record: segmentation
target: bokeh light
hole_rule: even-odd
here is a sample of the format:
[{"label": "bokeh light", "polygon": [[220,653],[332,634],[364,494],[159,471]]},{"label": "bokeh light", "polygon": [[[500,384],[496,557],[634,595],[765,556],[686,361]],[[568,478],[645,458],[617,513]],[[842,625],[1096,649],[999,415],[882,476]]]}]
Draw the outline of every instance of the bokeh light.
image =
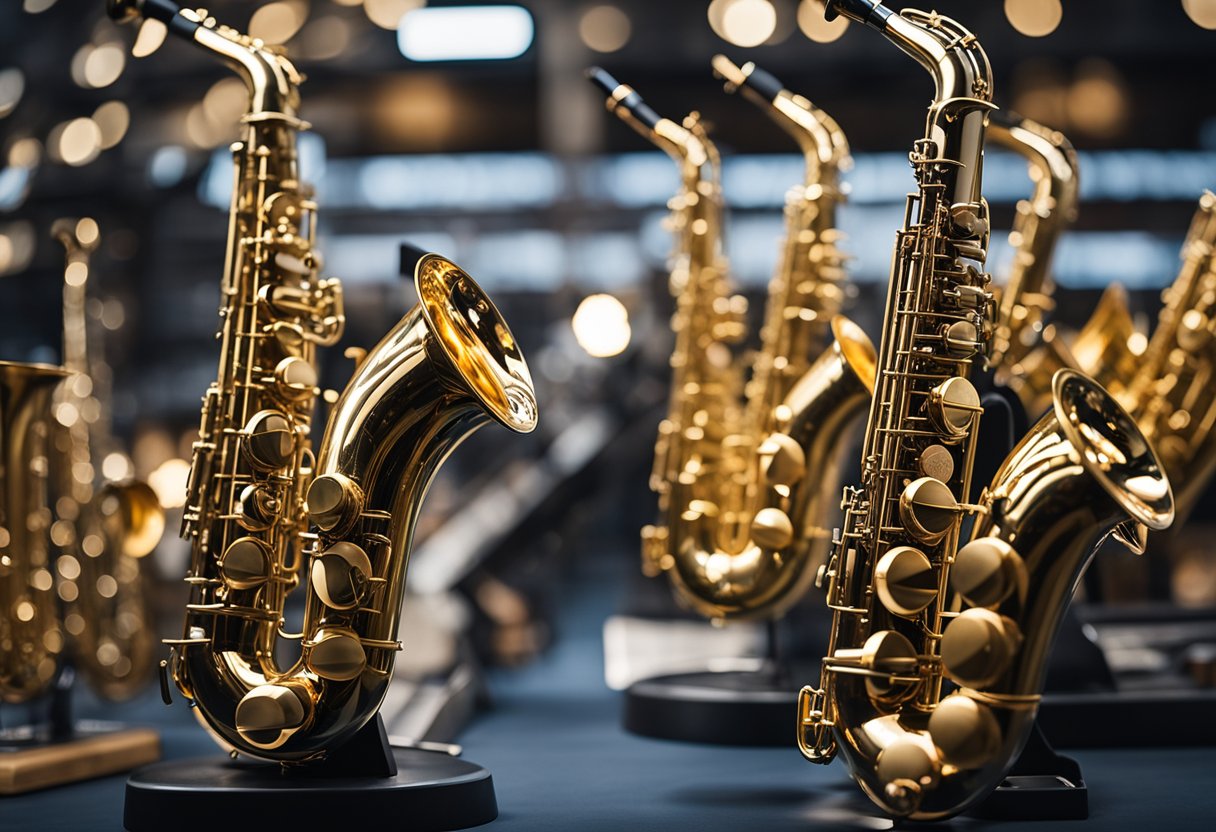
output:
[{"label": "bokeh light", "polygon": [[1043,37],[1053,32],[1059,26],[1063,12],[1061,0],[1005,0],[1005,14],[1011,25],[1021,34],[1032,37]]},{"label": "bokeh light", "polygon": [[761,45],[774,34],[777,22],[777,11],[769,0],[713,0],[707,10],[707,14],[711,27],[719,37],[735,45],[742,47],[751,47]]},{"label": "bokeh light", "polygon": [[114,100],[102,104],[96,109],[92,116],[93,121],[97,124],[101,134],[101,149],[108,149],[118,144],[124,137],[129,127],[130,121],[130,116],[128,108],[122,101]]},{"label": "bokeh light", "polygon": [[1216,30],[1216,0],[1181,0],[1184,10],[1190,19],[1197,25],[1205,29]]},{"label": "bokeh light", "polygon": [[800,29],[810,40],[820,43],[830,43],[840,38],[849,27],[849,19],[841,14],[831,21],[825,19],[825,5],[824,0],[801,0],[797,10],[797,21]]},{"label": "bokeh light", "polygon": [[167,28],[165,24],[152,18],[147,18],[140,27],[136,39],[132,47],[132,55],[137,58],[142,58],[152,54],[162,45],[167,35]]},{"label": "bokeh light", "polygon": [[601,53],[611,53],[619,50],[625,46],[631,35],[631,26],[630,19],[624,11],[614,5],[598,5],[587,9],[580,18],[578,26],[580,38],[588,48]]},{"label": "bokeh light", "polygon": [[186,492],[191,465],[186,459],[171,458],[162,463],[148,475],[147,480],[149,486],[153,489],[162,507],[169,509],[183,506],[186,499]]},{"label": "bokeh light", "polygon": [[250,36],[262,39],[265,43],[274,45],[283,44],[297,33],[306,21],[309,9],[306,0],[279,0],[259,7],[253,14],[250,20],[248,32]]},{"label": "bokeh light", "polygon": [[0,70],[0,118],[7,116],[14,110],[21,99],[25,88],[25,80],[22,71],[15,67]]},{"label": "bokeh light", "polygon": [[71,166],[83,166],[95,160],[101,151],[102,134],[98,124],[89,117],[81,117],[56,126],[48,138],[48,147],[59,160]]},{"label": "bokeh light", "polygon": [[425,0],[364,0],[364,11],[368,18],[376,25],[388,30],[397,29],[403,17],[409,12],[421,8],[425,5]]},{"label": "bokeh light", "polygon": [[617,298],[607,294],[594,294],[585,298],[579,305],[570,322],[577,342],[590,356],[601,358],[615,356],[624,351],[629,344],[631,337],[631,329],[626,308]]}]

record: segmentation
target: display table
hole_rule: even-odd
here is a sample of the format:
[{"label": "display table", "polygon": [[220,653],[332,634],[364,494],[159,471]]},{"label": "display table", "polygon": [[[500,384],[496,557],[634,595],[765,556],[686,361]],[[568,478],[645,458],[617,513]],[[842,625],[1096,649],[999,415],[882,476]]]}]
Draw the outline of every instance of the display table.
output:
[{"label": "display table", "polygon": [[[626,734],[621,727],[621,696],[603,686],[601,623],[613,610],[613,594],[594,587],[619,585],[611,575],[585,575],[566,597],[561,641],[554,650],[525,670],[492,674],[493,710],[479,717],[460,739],[467,755],[493,772],[501,817],[486,828],[502,832],[575,832],[579,830],[737,832],[741,829],[805,832],[810,829],[890,828],[873,817],[840,763],[825,768],[805,763],[794,747],[769,749],[714,747],[646,739]],[[1082,764],[1090,793],[1090,820],[1046,823],[956,820],[952,828],[1047,831],[1062,829],[1099,831],[1208,829],[1216,812],[1216,748],[1083,750],[1070,753]],[[125,777],[117,776],[0,800],[0,831],[120,830]],[[213,753],[214,747],[180,701],[169,709],[151,692],[136,702],[122,707],[115,716],[161,729],[166,760]],[[378,820],[352,806],[352,831],[377,832],[404,827],[402,818]],[[216,817],[216,829],[238,829],[233,822]],[[96,716],[96,704],[81,702],[80,709]]]}]

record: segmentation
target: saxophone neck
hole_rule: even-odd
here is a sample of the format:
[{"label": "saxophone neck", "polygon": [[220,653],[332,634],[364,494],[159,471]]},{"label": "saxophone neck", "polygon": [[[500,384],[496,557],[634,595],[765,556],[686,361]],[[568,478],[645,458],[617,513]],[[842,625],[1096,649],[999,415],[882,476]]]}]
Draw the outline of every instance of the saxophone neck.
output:
[{"label": "saxophone neck", "polygon": [[279,116],[298,122],[296,114],[299,106],[299,87],[304,78],[289,60],[276,49],[234,29],[219,24],[203,10],[183,9],[169,0],[107,0],[107,10],[111,18],[119,22],[127,22],[141,18],[158,20],[166,25],[170,32],[219,57],[245,82],[250,98],[247,122],[270,116]]},{"label": "saxophone neck", "polygon": [[778,78],[749,61],[740,67],[724,55],[716,55],[712,62],[715,75],[724,81],[727,92],[738,92],[765,112],[797,142],[806,160],[806,181],[808,185],[834,186],[837,173],[850,168],[852,163],[846,137],[835,120],[804,97],[787,90]]},{"label": "saxophone neck", "polygon": [[[685,119],[683,124],[661,116],[647,104],[633,88],[619,82],[600,67],[591,67],[586,72],[586,77],[607,95],[606,107],[642,136],[672,157],[684,169],[686,181],[689,171],[695,171],[697,176],[717,176],[713,171],[717,162],[717,153],[703,131],[694,126],[700,119],[694,114]],[[709,170],[703,175],[699,171],[708,166]]]}]

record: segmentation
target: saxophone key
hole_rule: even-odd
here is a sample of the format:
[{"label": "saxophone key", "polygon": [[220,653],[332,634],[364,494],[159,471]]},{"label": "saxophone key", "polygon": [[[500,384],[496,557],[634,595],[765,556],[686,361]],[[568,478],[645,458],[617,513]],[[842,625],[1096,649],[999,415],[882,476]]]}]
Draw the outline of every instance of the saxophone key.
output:
[{"label": "saxophone key", "polygon": [[1021,640],[1021,636],[1015,621],[986,608],[969,608],[953,618],[946,627],[941,638],[941,660],[947,676],[962,686],[980,689],[993,685],[1009,667]]},{"label": "saxophone key", "polygon": [[272,574],[271,558],[272,554],[270,547],[262,540],[247,536],[234,541],[225,551],[221,557],[218,566],[221,578],[226,585],[234,589],[252,589],[266,582]]},{"label": "saxophone key", "polygon": [[969,604],[975,607],[996,607],[1016,590],[1024,591],[1028,580],[1028,574],[1023,560],[1012,546],[1002,539],[994,537],[982,537],[968,543],[959,550],[950,571],[950,585]]},{"label": "saxophone key", "polygon": [[935,709],[929,720],[928,726],[929,734],[943,761],[960,769],[970,769],[979,768],[989,763],[999,753],[1002,740],[1002,733],[994,714],[989,706],[961,692],[955,692],[946,697]]},{"label": "saxophone key", "polygon": [[874,582],[879,600],[890,612],[903,617],[916,616],[937,598],[938,576],[927,556],[917,548],[909,546],[898,546],[888,551],[878,562],[875,568]]},{"label": "saxophone key", "polygon": [[245,439],[243,445],[247,458],[254,467],[262,471],[272,471],[282,469],[293,459],[296,442],[296,438],[288,417],[282,413],[274,410],[263,410],[256,413],[249,421],[244,429]]},{"label": "saxophone key", "polygon": [[921,477],[908,484],[901,494],[899,501],[899,512],[905,528],[915,538],[929,544],[936,543],[955,527],[959,514],[959,505],[949,487],[941,481],[930,477]]},{"label": "saxophone key", "polygon": [[969,380],[963,377],[953,377],[932,389],[929,395],[926,409],[931,422],[942,432],[942,440],[951,444],[959,442],[969,434],[974,420],[982,410],[979,394]]},{"label": "saxophone key", "polygon": [[320,628],[311,641],[305,643],[305,663],[311,671],[321,678],[333,681],[349,681],[359,676],[367,663],[366,653],[360,640],[354,631],[346,628]]},{"label": "saxophone key", "polygon": [[348,541],[341,541],[330,547],[313,562],[310,573],[312,587],[323,604],[335,610],[349,610],[358,608],[368,595],[373,571],[370,559],[362,547]]}]

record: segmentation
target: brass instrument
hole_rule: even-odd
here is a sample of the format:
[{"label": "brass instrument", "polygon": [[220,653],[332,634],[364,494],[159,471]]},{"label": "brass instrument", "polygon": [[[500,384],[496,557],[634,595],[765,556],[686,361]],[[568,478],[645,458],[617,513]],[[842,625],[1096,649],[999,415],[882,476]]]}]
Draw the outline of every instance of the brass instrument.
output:
[{"label": "brass instrument", "polygon": [[680,125],[659,116],[632,90],[596,68],[588,74],[608,94],[607,107],[674,158],[681,169],[682,191],[671,203],[672,223],[679,241],[670,284],[677,307],[671,323],[676,335],[669,412],[660,427],[650,488],[659,494],[661,524],[643,529],[643,563],[648,575],[668,571],[678,596],[699,612],[713,618],[777,617],[806,593],[830,542],[828,522],[836,501],[828,497],[839,476],[839,450],[873,386],[874,349],[860,328],[837,313],[845,296],[843,256],[836,247],[835,206],[842,198],[837,174],[850,163],[844,135],[828,116],[750,63],[741,69],[719,55],[714,66],[728,82],[762,104],[801,143],[807,163],[807,182],[793,191],[786,204],[787,240],[772,284],[753,376],[744,388],[744,368],[732,357],[731,346],[743,338],[742,300],[730,297],[725,257],[721,253],[722,204],[716,152],[695,112]]},{"label": "brass instrument", "polygon": [[[975,505],[968,503],[981,402],[968,377],[975,363],[983,364],[993,321],[989,276],[982,271],[990,229],[981,189],[984,136],[993,93],[988,61],[975,36],[949,17],[913,10],[895,13],[873,0],[829,0],[826,12],[868,24],[925,67],[937,83],[924,134],[909,154],[919,191],[910,195],[894,251],[875,392],[863,444],[861,486],[845,490],[843,528],[826,571],[833,624],[819,686],[799,692],[797,742],[806,759],[825,764],[841,752],[861,789],[888,815],[925,820],[948,818],[985,797],[1002,779],[1027,739],[1039,702],[1047,655],[1073,588],[1098,543],[1110,535],[1141,552],[1146,530],[1166,527],[1174,514],[1169,484],[1150,446],[1126,412],[1098,385],[1072,370],[1053,376],[1053,407],[1016,446]],[[976,515],[971,542],[958,548],[964,514]]]},{"label": "brass instrument", "polygon": [[1182,267],[1175,281],[1162,292],[1163,304],[1156,327],[1123,399],[1147,437],[1155,444],[1167,474],[1179,490],[1175,493],[1177,520],[1184,521],[1216,471],[1216,337],[1216,195],[1209,191],[1202,195],[1182,249]]},{"label": "brass instrument", "polygon": [[[234,183],[222,295],[219,376],[204,396],[199,440],[195,444],[182,533],[192,543],[191,590],[182,639],[171,640],[171,673],[205,727],[228,750],[284,763],[322,759],[371,720],[382,702],[391,675],[412,536],[421,499],[444,458],[471,432],[492,420],[522,434],[536,427],[537,407],[528,369],[509,329],[486,294],[460,268],[433,253],[420,258],[413,277],[420,301],[363,359],[329,414],[328,429],[315,455],[309,441],[311,415],[317,392],[316,347],[337,343],[345,324],[339,281],[319,279],[320,258],[313,245],[317,208],[297,176],[296,135],[308,126],[297,116],[301,78],[289,60],[260,42],[163,0],[110,0],[110,14],[119,20],[145,15],[165,21],[171,31],[227,62],[246,83],[250,97],[240,139],[234,146]],[[306,595],[302,634],[284,633],[284,599],[303,582]],[[274,652],[280,638],[299,640],[300,654],[287,668],[280,665]]]},{"label": "brass instrument", "polygon": [[48,481],[53,390],[68,375],[62,368],[0,361],[0,702],[26,703],[46,691],[55,679],[64,647],[64,633],[61,629],[54,586],[50,533],[52,501]]},{"label": "brass instrument", "polygon": [[1061,234],[1076,220],[1079,184],[1077,155],[1064,134],[1006,111],[995,111],[991,115],[986,138],[1025,157],[1034,190],[1029,200],[1019,201],[1009,238],[1015,254],[1006,283],[1000,293],[989,363],[997,370],[996,379],[1019,395],[1028,413],[1035,417],[1051,406],[1050,379],[1059,368],[1079,368],[1074,357],[1055,327],[1046,323],[1054,306],[1052,298],[1051,259]]},{"label": "brass instrument", "polygon": [[114,445],[109,428],[109,369],[100,358],[86,314],[90,256],[100,242],[100,232],[93,218],[64,219],[55,222],[51,233],[65,248],[63,309],[64,321],[64,368],[73,374],[56,391],[57,425],[51,467],[56,496],[52,537],[58,545],[58,592],[66,601],[65,627],[73,641],[72,655],[92,688],[107,699],[126,699],[136,694],[153,673],[155,636],[144,591],[140,560],[157,546],[164,531],[164,514],[154,491],[143,481],[108,482],[101,479],[101,461]]}]

